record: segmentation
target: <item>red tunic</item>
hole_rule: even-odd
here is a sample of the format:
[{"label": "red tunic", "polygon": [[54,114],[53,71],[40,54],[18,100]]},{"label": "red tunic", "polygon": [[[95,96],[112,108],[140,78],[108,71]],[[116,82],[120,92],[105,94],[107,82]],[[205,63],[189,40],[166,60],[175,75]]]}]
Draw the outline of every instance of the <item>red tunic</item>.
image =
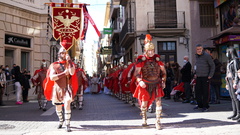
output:
[{"label": "red tunic", "polygon": [[[54,83],[55,82],[51,80],[49,74],[50,76],[50,70],[51,68],[49,67],[48,71],[47,69],[47,74],[45,80],[44,78],[43,86],[44,90],[44,94],[46,98],[46,99],[50,101],[52,97],[52,92]],[[78,79],[75,71],[74,75],[72,75],[70,80],[72,85],[72,93],[73,93],[72,97],[74,97],[76,95],[78,88]],[[49,65],[51,66],[53,65]]]},{"label": "red tunic", "polygon": [[[143,101],[148,101],[148,103],[147,107],[150,107],[148,106],[152,104],[151,103],[155,100],[155,98],[159,97],[163,97],[164,95],[163,89],[162,89],[160,81],[157,85],[157,89],[156,91],[158,92],[152,92],[152,94],[150,97],[148,90],[147,92],[146,88],[142,88],[141,86],[137,84],[137,86],[133,95],[133,97],[137,98],[138,100],[139,98],[140,103]],[[146,62],[150,59],[156,59],[154,58],[159,57],[159,55],[155,54],[153,57],[149,58],[146,57],[142,55],[138,57],[138,59],[142,60],[142,57],[144,57],[147,59],[141,61],[136,64],[136,68],[142,68]],[[164,66],[164,64],[160,61],[155,61],[157,62],[159,66]],[[141,70],[140,73],[141,74],[142,74]]]}]

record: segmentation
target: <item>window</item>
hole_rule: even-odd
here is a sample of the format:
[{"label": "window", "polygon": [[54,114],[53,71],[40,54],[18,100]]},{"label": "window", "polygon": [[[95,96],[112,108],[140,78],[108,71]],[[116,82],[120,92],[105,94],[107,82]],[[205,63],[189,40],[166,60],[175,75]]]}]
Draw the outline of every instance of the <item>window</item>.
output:
[{"label": "window", "polygon": [[30,67],[28,66],[30,65],[29,60],[29,52],[21,52],[21,70],[25,69],[29,70]]},{"label": "window", "polygon": [[213,2],[203,2],[205,3],[201,2],[203,3],[200,2],[199,6],[200,18],[200,27],[215,27],[215,15]]},{"label": "window", "polygon": [[177,26],[177,19],[176,4],[176,0],[154,0],[154,10],[155,16],[154,14],[155,26],[157,28],[176,28]]},{"label": "window", "polygon": [[162,42],[164,41],[159,41],[157,42],[158,54],[160,55],[161,61],[165,62],[169,62],[171,63],[176,62],[177,59],[176,58],[177,54],[176,56],[176,42],[174,41],[170,41],[164,42],[166,41]]}]

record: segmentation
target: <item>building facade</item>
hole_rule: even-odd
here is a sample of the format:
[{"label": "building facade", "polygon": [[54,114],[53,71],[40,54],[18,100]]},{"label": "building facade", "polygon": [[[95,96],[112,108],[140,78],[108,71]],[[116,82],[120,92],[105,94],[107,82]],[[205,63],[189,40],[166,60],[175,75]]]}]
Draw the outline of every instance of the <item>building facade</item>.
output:
[{"label": "building facade", "polygon": [[47,25],[48,17],[47,13],[48,9],[44,4],[46,2],[50,2],[47,0],[43,0],[39,1],[35,0],[30,0],[10,1],[0,0],[0,9],[1,7],[0,14],[0,49],[1,50],[0,57],[0,65],[9,65],[11,69],[13,64],[19,65],[22,69],[26,69],[32,72],[40,67],[42,59],[49,60],[49,35],[47,35]]}]

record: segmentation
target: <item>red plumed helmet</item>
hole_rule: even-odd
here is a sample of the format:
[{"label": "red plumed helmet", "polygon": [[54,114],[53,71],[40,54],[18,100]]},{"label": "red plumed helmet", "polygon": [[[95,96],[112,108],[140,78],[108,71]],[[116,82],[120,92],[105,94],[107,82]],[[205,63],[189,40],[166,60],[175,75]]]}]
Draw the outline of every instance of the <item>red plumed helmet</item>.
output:
[{"label": "red plumed helmet", "polygon": [[144,42],[146,44],[152,41],[152,36],[150,34],[146,34],[146,36]]}]

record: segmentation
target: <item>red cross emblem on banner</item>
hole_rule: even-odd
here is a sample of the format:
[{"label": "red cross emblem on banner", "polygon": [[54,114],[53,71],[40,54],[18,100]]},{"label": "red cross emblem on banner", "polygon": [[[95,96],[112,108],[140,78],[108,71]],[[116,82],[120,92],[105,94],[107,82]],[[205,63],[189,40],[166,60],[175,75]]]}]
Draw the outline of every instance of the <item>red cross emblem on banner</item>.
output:
[{"label": "red cross emblem on banner", "polygon": [[53,36],[57,41],[60,37],[60,42],[61,46],[65,48],[67,52],[72,46],[74,41],[79,39],[80,38],[81,22],[81,8],[62,7],[53,7],[53,14],[52,18],[53,28]]}]

